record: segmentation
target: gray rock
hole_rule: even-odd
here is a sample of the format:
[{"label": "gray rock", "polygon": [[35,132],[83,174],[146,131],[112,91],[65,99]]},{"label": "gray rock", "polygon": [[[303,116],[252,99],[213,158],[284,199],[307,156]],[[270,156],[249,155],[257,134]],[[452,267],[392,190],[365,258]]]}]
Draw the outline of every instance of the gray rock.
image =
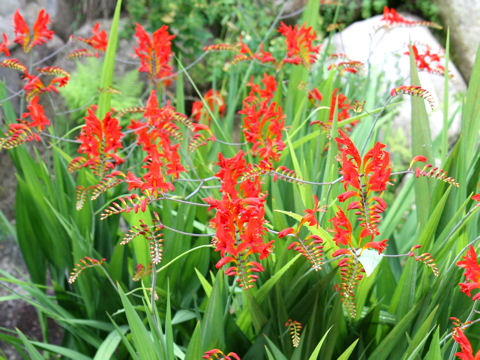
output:
[{"label": "gray rock", "polygon": [[480,23],[478,20],[480,16],[480,2],[469,0],[436,0],[444,25],[450,28],[452,47],[454,50],[455,59],[462,74],[467,81],[471,75],[476,52],[480,42]]},{"label": "gray rock", "polygon": [[21,4],[19,0],[3,0],[1,1],[0,12],[0,16],[5,17],[10,17],[13,15],[17,8],[20,8]]},{"label": "gray rock", "polygon": [[[351,59],[361,61],[365,63],[369,62],[373,71],[384,71],[385,77],[382,83],[386,83],[385,98],[392,88],[402,85],[410,85],[410,73],[409,56],[403,54],[408,51],[408,44],[410,40],[415,43],[427,45],[436,53],[443,51],[442,47],[426,27],[397,27],[389,30],[379,29],[381,16],[377,16],[366,20],[354,23],[333,37],[333,44],[337,52],[346,53]],[[439,134],[442,128],[443,120],[443,113],[442,109],[444,90],[444,76],[421,71],[419,75],[422,86],[430,92],[437,106],[433,113],[427,103],[427,109],[429,113],[430,125],[433,137]],[[466,92],[466,85],[461,75],[454,64],[449,62],[449,71],[453,76],[450,81],[449,111],[452,115],[456,108],[453,100],[458,94]],[[394,121],[395,125],[403,129],[408,139],[410,139],[410,120],[411,116],[410,101],[404,101]],[[454,137],[458,135],[460,130],[460,115],[457,115],[449,131],[449,136]],[[411,20],[421,20],[412,16],[403,14],[403,16]]]}]

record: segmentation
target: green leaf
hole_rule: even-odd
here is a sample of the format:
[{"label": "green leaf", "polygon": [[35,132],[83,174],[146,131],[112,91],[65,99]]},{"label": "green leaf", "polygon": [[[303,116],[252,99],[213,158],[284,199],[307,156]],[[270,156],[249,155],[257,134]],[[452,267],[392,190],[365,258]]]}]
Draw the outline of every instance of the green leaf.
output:
[{"label": "green leaf", "polygon": [[[100,85],[101,89],[104,90],[112,86],[115,60],[115,56],[118,38],[118,28],[121,12],[122,0],[117,0],[117,2],[113,18],[109,37],[102,70]],[[108,91],[101,91],[99,96],[97,113],[96,114],[99,119],[103,119],[106,113],[110,110],[111,105],[111,93]]]},{"label": "green leaf", "polygon": [[414,320],[416,315],[420,309],[424,302],[420,301],[414,306],[410,310],[406,315],[399,320],[397,324],[383,339],[377,346],[375,350],[371,353],[369,359],[381,360],[388,359],[392,351],[397,344],[401,341],[405,339],[405,332],[412,324]]},{"label": "green leaf", "polygon": [[312,353],[308,359],[309,360],[317,360],[321,349],[323,344],[327,337],[327,336],[332,328],[331,326],[325,333],[317,345]]},{"label": "green leaf", "polygon": [[[264,301],[266,296],[277,282],[278,282],[285,273],[301,256],[301,254],[298,254],[286,264],[279,270],[275,272],[273,276],[265,282],[255,295],[256,300],[260,305]],[[240,329],[245,333],[249,327],[252,321],[252,317],[248,310],[248,308],[244,308],[238,319],[237,323]]]},{"label": "green leaf", "polygon": [[120,286],[117,285],[118,292],[120,296],[127,318],[128,323],[131,329],[131,333],[133,341],[135,348],[139,355],[141,359],[158,359],[154,350],[154,345],[151,339],[149,332],[146,328],[133,306],[123,291]]},{"label": "green leaf", "polygon": [[271,349],[273,357],[276,360],[287,360],[287,358],[285,356],[278,348],[268,337],[267,335],[264,335],[269,348]]},{"label": "green leaf", "polygon": [[[111,358],[117,348],[119,344],[122,339],[121,335],[115,330],[110,332],[96,352],[93,360],[107,360]],[[119,328],[122,334],[126,333],[128,329],[128,326],[122,326]]]},{"label": "green leaf", "polygon": [[[428,116],[423,98],[416,96],[411,96],[412,112],[411,123],[412,145],[412,157],[419,155],[426,156],[430,162],[434,161],[433,148]],[[418,180],[415,184],[415,194],[417,211],[418,225],[421,229],[426,224],[428,220],[431,195],[431,180],[426,178]],[[412,86],[421,86],[412,49],[410,45],[410,60],[411,82]]]},{"label": "green leaf", "polygon": [[440,343],[439,332],[439,326],[437,326],[431,341],[430,345],[429,350],[425,358],[425,360],[435,360],[440,359],[442,358],[441,353]]},{"label": "green leaf", "polygon": [[209,297],[210,297],[212,290],[212,286],[206,279],[198,270],[199,269],[195,268],[195,271],[208,298]]},{"label": "green leaf", "polygon": [[27,351],[30,356],[30,359],[35,360],[44,360],[44,357],[36,350],[31,341],[27,339],[25,335],[18,329],[16,329],[17,332],[20,338],[25,346]]},{"label": "green leaf", "polygon": [[348,360],[351,354],[356,346],[357,342],[358,344],[359,339],[357,339],[336,359],[339,360]]},{"label": "green leaf", "polygon": [[422,350],[424,344],[428,338],[430,333],[435,328],[429,329],[434,319],[439,306],[437,305],[428,317],[429,318],[425,319],[413,338],[404,354],[402,360],[413,360],[418,352]]}]

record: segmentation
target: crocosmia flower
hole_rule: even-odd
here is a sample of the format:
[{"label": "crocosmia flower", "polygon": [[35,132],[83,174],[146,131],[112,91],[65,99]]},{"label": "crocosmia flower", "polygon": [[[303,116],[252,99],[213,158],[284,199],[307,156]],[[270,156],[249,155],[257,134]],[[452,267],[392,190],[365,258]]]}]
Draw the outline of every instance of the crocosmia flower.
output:
[{"label": "crocosmia flower", "polygon": [[264,74],[262,81],[264,88],[259,85],[254,83],[252,78],[249,84],[251,89],[248,96],[243,101],[243,109],[238,113],[244,115],[243,127],[243,131],[246,141],[253,144],[252,151],[254,156],[260,156],[262,160],[269,161],[278,161],[281,153],[285,146],[282,137],[282,132],[284,128],[284,115],[281,107],[272,100],[277,87],[275,79],[271,76]]},{"label": "crocosmia flower", "polygon": [[[471,297],[471,291],[478,289],[480,289],[480,265],[478,264],[477,255],[472,244],[464,257],[461,261],[457,262],[457,266],[465,269],[465,278],[466,282],[462,283],[459,283],[462,292]],[[472,300],[476,300],[480,299],[480,292],[478,292],[473,296]]]},{"label": "crocosmia flower", "polygon": [[460,345],[461,351],[454,354],[458,357],[463,360],[480,360],[480,349],[474,356],[472,346],[469,340],[464,333],[461,328],[454,328],[452,336],[455,341]]},{"label": "crocosmia flower", "polygon": [[6,57],[10,56],[10,53],[8,47],[8,39],[6,34],[4,32],[3,35],[3,41],[4,42],[0,43],[0,54],[2,54],[2,52],[5,56]]},{"label": "crocosmia flower", "polygon": [[93,34],[91,38],[86,38],[78,37],[78,40],[83,42],[87,44],[93,48],[95,56],[99,58],[99,54],[105,52],[108,44],[108,36],[105,30],[99,30],[99,23],[97,22],[94,26],[92,30]]},{"label": "crocosmia flower", "polygon": [[312,43],[316,38],[316,34],[312,27],[306,27],[304,23],[299,29],[297,24],[296,27],[288,26],[282,22],[278,32],[285,36],[285,41],[287,48],[287,57],[283,61],[287,63],[302,64],[306,67],[310,67],[315,61],[320,50],[320,46],[313,46]]},{"label": "crocosmia flower", "polygon": [[[154,82],[170,76],[171,72],[170,60],[171,56],[171,40],[176,36],[168,34],[168,26],[164,25],[153,33],[151,38],[141,25],[137,23],[136,28],[136,36],[139,47],[135,47],[135,53],[140,58],[141,64],[138,71],[148,73],[151,80]],[[168,85],[172,82],[168,79],[164,79],[162,84]]]},{"label": "crocosmia flower", "polygon": [[[223,97],[219,91],[214,91],[210,88],[204,96],[204,100],[211,112],[213,112],[216,107],[220,116],[224,114],[226,108],[225,101]],[[208,111],[204,106],[204,102],[200,101],[195,101],[192,105],[192,116],[195,121],[200,122],[204,122],[208,121],[209,126],[211,122],[211,118]]]},{"label": "crocosmia flower", "polygon": [[243,152],[239,151],[233,158],[226,159],[219,152],[219,162],[220,170],[216,175],[221,181],[221,190],[222,196],[220,200],[210,197],[203,199],[211,205],[209,210],[215,209],[216,213],[210,224],[216,231],[214,242],[216,250],[220,252],[221,258],[215,267],[220,268],[226,264],[232,264],[224,273],[232,276],[237,274],[239,286],[245,289],[252,287],[257,278],[254,272],[263,272],[264,270],[260,263],[250,260],[251,255],[258,254],[260,260],[266,258],[272,250],[273,241],[264,244],[263,236],[266,231],[265,222],[265,211],[264,207],[266,194],[261,192],[261,184],[257,175],[252,179],[239,180],[243,174],[250,170],[251,166],[246,164]]},{"label": "crocosmia flower", "polygon": [[103,176],[107,168],[113,168],[117,164],[121,164],[124,160],[117,155],[117,151],[122,148],[121,139],[123,135],[117,118],[112,117],[112,112],[107,112],[102,120],[97,117],[95,113],[97,107],[93,106],[87,109],[87,115],[85,118],[85,126],[82,128],[79,139],[81,143],[78,152],[86,155],[86,159],[82,157],[78,157],[72,160],[72,163],[82,163],[82,167],[90,167],[98,176]]},{"label": "crocosmia flower", "polygon": [[21,45],[27,54],[34,46],[42,44],[51,39],[54,33],[53,31],[48,29],[47,26],[49,22],[49,15],[44,9],[40,10],[36,21],[33,26],[33,32],[31,32],[27,24],[17,8],[17,10],[14,15],[13,22],[14,20],[14,31],[16,36],[14,40],[17,44]]}]

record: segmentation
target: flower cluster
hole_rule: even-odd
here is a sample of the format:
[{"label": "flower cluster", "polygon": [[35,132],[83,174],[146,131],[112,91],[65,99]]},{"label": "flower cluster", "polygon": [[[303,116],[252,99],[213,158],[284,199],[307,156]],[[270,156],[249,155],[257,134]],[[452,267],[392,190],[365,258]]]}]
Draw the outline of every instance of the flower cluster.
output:
[{"label": "flower cluster", "polygon": [[[440,64],[441,59],[441,55],[437,53],[432,52],[432,50],[429,46],[425,46],[424,51],[419,50],[415,44],[412,44],[411,47],[414,57],[417,66],[419,70],[426,71],[433,74],[437,74],[444,75],[445,73],[445,67]],[[410,55],[410,49],[403,54]]]},{"label": "flower cluster", "polygon": [[18,9],[17,10],[14,15],[13,21],[14,21],[15,42],[23,47],[25,53],[28,53],[34,46],[44,44],[53,37],[54,32],[48,29],[47,26],[49,22],[49,14],[43,9],[41,9],[33,26],[33,33],[31,33],[28,26]]},{"label": "flower cluster", "polygon": [[151,38],[141,25],[137,23],[136,28],[136,36],[139,47],[135,47],[135,53],[140,58],[141,64],[139,68],[139,72],[146,72],[154,84],[161,79],[165,86],[169,85],[172,81],[167,78],[172,75],[170,63],[171,53],[171,40],[176,36],[168,34],[168,26],[164,25],[153,33]]},{"label": "flower cluster", "polygon": [[452,336],[455,341],[460,345],[461,351],[453,354],[463,360],[480,360],[480,349],[474,356],[472,346],[469,340],[464,333],[461,328],[457,327],[458,328],[454,328]]},{"label": "flower cluster", "polygon": [[389,9],[386,5],[384,8],[383,15],[380,21],[383,23],[383,27],[388,28],[396,27],[401,26],[425,26],[439,29],[443,28],[441,26],[433,22],[425,21],[422,20],[418,21],[408,20],[399,14],[393,9]]},{"label": "flower cluster", "polygon": [[69,170],[73,171],[83,167],[88,167],[92,169],[94,173],[101,177],[105,174],[106,170],[112,168],[116,165],[123,163],[123,159],[117,155],[117,151],[123,147],[121,141],[123,134],[117,119],[113,117],[111,112],[107,112],[101,121],[95,113],[97,109],[96,104],[87,109],[87,115],[85,118],[85,124],[81,131],[80,135],[78,139],[81,143],[77,152],[87,155],[84,157],[80,156],[73,159],[69,166]]},{"label": "flower cluster", "polygon": [[156,196],[160,192],[173,191],[174,187],[172,183],[167,180],[169,176],[173,179],[178,178],[181,172],[185,171],[180,160],[179,149],[180,143],[174,144],[173,139],[180,139],[182,136],[176,123],[175,111],[170,105],[160,108],[155,90],[153,90],[150,95],[145,108],[144,117],[146,121],[138,120],[140,121],[132,120],[129,128],[133,130],[137,138],[137,144],[142,146],[142,150],[147,154],[144,160],[145,164],[141,167],[147,169],[147,173],[143,175],[143,180],[137,177],[131,171],[127,175],[127,181],[129,185],[129,191],[139,188],[142,192],[147,192]]},{"label": "flower cluster", "polygon": [[213,89],[209,89],[203,98],[205,102],[199,101],[195,101],[192,105],[192,117],[195,121],[200,123],[204,123],[208,122],[209,126],[211,123],[211,118],[209,112],[206,108],[204,104],[206,104],[212,113],[217,107],[220,117],[224,114],[226,106],[225,101],[219,91],[213,91]]},{"label": "flower cluster", "polygon": [[100,30],[98,21],[94,26],[92,30],[93,34],[90,38],[86,38],[78,37],[78,40],[90,46],[94,50],[94,55],[98,58],[100,54],[105,52],[108,44],[108,36],[105,30]]},{"label": "flower cluster", "polygon": [[280,33],[285,37],[285,42],[287,49],[287,56],[283,61],[287,63],[302,64],[308,68],[316,61],[320,49],[320,45],[314,46],[312,44],[316,37],[316,34],[312,27],[306,27],[304,23],[299,29],[297,24],[296,27],[288,26],[282,22],[278,31]]},{"label": "flower cluster", "polygon": [[249,261],[250,255],[259,254],[260,260],[266,258],[272,250],[273,241],[264,244],[263,237],[266,230],[265,225],[265,211],[264,206],[266,194],[261,192],[261,184],[258,176],[240,181],[241,176],[251,168],[245,161],[243,152],[239,151],[233,158],[226,159],[219,152],[219,162],[220,170],[216,175],[221,181],[221,190],[222,197],[220,201],[211,197],[203,199],[212,206],[208,210],[215,209],[216,213],[210,224],[216,231],[214,242],[216,250],[220,252],[221,260],[217,262],[216,267],[219,268],[228,263],[234,263],[224,272],[229,275],[238,275],[239,286],[245,289],[252,287],[257,277],[251,272],[263,272],[263,266],[255,261]]},{"label": "flower cluster", "polygon": [[387,246],[387,239],[380,241],[373,241],[375,237],[379,235],[378,223],[387,206],[385,202],[380,196],[388,183],[391,171],[390,157],[388,152],[384,150],[385,145],[378,142],[365,155],[362,159],[355,145],[343,131],[339,129],[340,137],[336,138],[340,154],[342,182],[346,191],[337,197],[341,203],[352,199],[346,209],[353,210],[361,228],[358,241],[354,243],[353,234],[353,226],[344,211],[339,207],[334,217],[329,220],[334,228],[328,230],[334,234],[333,240],[339,248],[331,255],[335,257],[345,255],[339,262],[341,277],[341,284],[337,288],[352,318],[356,316],[356,311],[354,299],[354,292],[356,285],[363,275],[363,268],[358,259],[364,249],[376,249],[380,255]]},{"label": "flower cluster", "polygon": [[[330,106],[330,109],[328,122],[324,122],[319,120],[315,120],[310,123],[310,125],[318,124],[325,129],[328,134],[330,131],[335,114],[335,108],[336,106],[337,117],[337,121],[340,122],[349,118],[350,116],[349,112],[351,108],[349,99],[335,88],[332,94]],[[310,91],[308,96],[310,100],[314,105],[322,100],[322,96],[318,89],[313,89],[315,90]],[[351,131],[354,126],[358,123],[358,120],[348,124],[346,130]]]},{"label": "flower cluster", "polygon": [[312,268],[316,271],[320,270],[323,263],[323,241],[320,236],[312,234],[307,235],[304,240],[300,238],[300,232],[303,225],[314,226],[318,227],[318,223],[316,219],[316,213],[325,211],[324,207],[319,207],[319,202],[317,196],[314,196],[315,204],[313,209],[306,209],[305,213],[296,229],[291,227],[281,230],[278,235],[280,239],[281,239],[288,235],[293,235],[296,239],[288,246],[288,250],[293,249],[301,254],[312,264]]},{"label": "flower cluster", "polygon": [[[457,262],[457,266],[465,269],[465,282],[459,284],[462,292],[471,297],[471,291],[476,289],[480,289],[480,266],[477,259],[477,255],[473,246],[470,246],[462,261]],[[472,300],[476,300],[480,299],[480,291],[473,296]]]},{"label": "flower cluster", "polygon": [[264,74],[262,81],[264,87],[254,83],[252,78],[249,84],[251,89],[248,96],[243,101],[243,108],[238,113],[244,115],[243,126],[243,131],[246,141],[253,144],[252,151],[254,156],[259,156],[262,160],[271,161],[278,161],[285,144],[282,140],[282,132],[284,128],[284,115],[281,107],[276,102],[272,100],[277,87],[274,77]]},{"label": "flower cluster", "polygon": [[284,64],[288,63],[296,65],[302,65],[308,69],[316,60],[322,45],[313,46],[313,42],[316,38],[316,34],[312,27],[306,27],[304,23],[299,29],[297,24],[296,27],[288,26],[282,22],[278,30],[278,32],[284,36],[287,50],[286,55],[281,61],[277,61],[271,52],[264,49],[264,44],[260,44],[258,51],[253,52],[247,44],[243,42],[241,36],[238,42],[234,45],[224,43],[211,45],[204,48],[205,51],[233,51],[237,53],[234,57],[232,63],[236,63],[249,60],[257,60],[263,63],[273,63],[275,69],[280,69]]}]

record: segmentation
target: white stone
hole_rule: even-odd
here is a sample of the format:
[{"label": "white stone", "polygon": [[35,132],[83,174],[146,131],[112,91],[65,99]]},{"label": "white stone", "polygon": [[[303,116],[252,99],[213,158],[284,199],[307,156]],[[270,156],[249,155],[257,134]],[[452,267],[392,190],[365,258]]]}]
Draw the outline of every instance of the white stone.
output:
[{"label": "white stone", "polygon": [[480,22],[478,21],[480,14],[480,2],[473,0],[436,0],[440,14],[446,26],[450,27],[451,38],[460,70],[466,79],[470,78],[477,49],[480,43]]},{"label": "white stone", "polygon": [[[383,29],[377,30],[381,24],[381,15],[353,24],[334,36],[332,42],[337,52],[344,52],[353,60],[361,61],[365,63],[370,62],[371,68],[377,71],[382,69],[385,73],[385,78],[383,82],[389,83],[390,87],[386,91],[401,85],[411,85],[409,56],[404,54],[408,49],[409,40],[415,43],[428,44],[435,53],[442,51],[441,46],[431,33],[428,28],[422,26],[412,27],[398,27],[387,30]],[[431,93],[436,105],[436,110],[432,112],[428,104],[426,104],[429,115],[432,137],[438,135],[442,129],[443,119],[442,107],[444,94],[444,77],[440,75],[419,71],[421,85]],[[453,76],[449,82],[450,92],[449,110],[452,114],[458,105],[453,101],[455,94],[466,92],[466,85],[458,70],[453,63],[449,61],[449,71]],[[395,125],[403,129],[409,140],[410,136],[410,125],[411,113],[409,97],[404,95],[406,100],[399,107],[399,111],[394,121]],[[454,137],[458,135],[460,130],[460,116],[458,113],[449,131],[449,136]],[[420,20],[415,17],[403,14],[405,18],[412,20]],[[377,106],[384,100],[379,99]]]}]

